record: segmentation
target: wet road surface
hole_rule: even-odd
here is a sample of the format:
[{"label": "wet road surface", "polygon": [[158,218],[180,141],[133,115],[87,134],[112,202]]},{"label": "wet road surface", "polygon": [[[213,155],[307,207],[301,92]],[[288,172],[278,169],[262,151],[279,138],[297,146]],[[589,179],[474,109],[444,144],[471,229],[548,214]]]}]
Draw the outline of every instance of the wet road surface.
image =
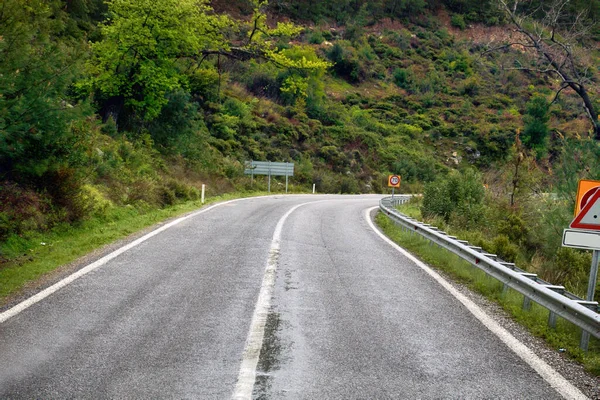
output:
[{"label": "wet road surface", "polygon": [[265,399],[327,399],[532,398],[546,399],[561,398],[556,391],[479,322],[471,313],[429,276],[376,235],[365,219],[365,209],[377,205],[377,196],[282,196],[230,202],[188,219],[147,240],[6,321],[0,324],[0,398],[166,398],[231,399],[246,354],[248,337],[278,221],[294,206],[309,202],[288,215],[281,227],[277,258],[270,257],[276,270],[253,384],[248,395]]}]

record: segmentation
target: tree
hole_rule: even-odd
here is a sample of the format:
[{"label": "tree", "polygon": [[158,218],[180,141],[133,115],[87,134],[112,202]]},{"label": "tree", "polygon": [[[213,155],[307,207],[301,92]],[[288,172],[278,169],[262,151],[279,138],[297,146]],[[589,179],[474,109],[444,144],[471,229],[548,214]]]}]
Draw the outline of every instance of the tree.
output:
[{"label": "tree", "polygon": [[290,37],[299,33],[301,29],[287,23],[279,23],[276,28],[269,28],[266,23],[266,15],[263,11],[267,4],[265,0],[253,0],[254,14],[250,22],[237,22],[224,15],[218,15],[213,12],[207,0],[111,0],[108,4],[109,17],[101,28],[103,39],[92,45],[93,56],[87,65],[92,77],[81,86],[98,95],[103,106],[103,117],[117,120],[123,105],[147,122],[156,118],[167,101],[166,94],[186,86],[189,74],[210,57],[227,57],[240,60],[261,57],[284,67],[311,70],[325,69],[328,63],[303,59],[293,61],[275,46],[273,37]]},{"label": "tree", "polygon": [[93,77],[85,83],[91,89],[97,92],[103,102],[110,106],[104,110],[104,118],[111,117],[118,120],[120,108],[110,108],[111,104],[123,104],[141,113],[144,119],[150,120],[156,118],[167,101],[165,96],[167,92],[180,88],[185,81],[177,61],[187,58],[193,59],[201,58],[203,53],[229,50],[224,35],[224,29],[232,25],[228,18],[209,14],[208,0],[113,0],[108,3],[109,11],[109,18],[101,27],[103,39],[92,45],[93,56],[88,63],[89,70]]},{"label": "tree", "polygon": [[58,2],[35,0],[4,0],[0,5],[0,180],[8,179],[20,182],[48,184],[47,175],[74,165],[81,154],[74,149],[78,139],[73,131],[73,122],[82,118],[83,109],[66,96],[67,88],[78,76],[81,65],[78,61],[83,51],[81,43],[67,37],[60,37],[64,32],[60,17],[62,5]]},{"label": "tree", "polygon": [[591,97],[588,89],[593,83],[592,65],[586,59],[586,49],[581,46],[592,31],[594,24],[585,11],[579,11],[574,14],[567,12],[571,0],[554,0],[550,2],[540,2],[539,6],[532,10],[525,9],[525,0],[498,0],[498,3],[519,35],[517,40],[488,50],[487,53],[513,47],[531,50],[536,56],[533,67],[518,65],[516,69],[531,71],[551,76],[559,79],[560,85],[555,94],[554,102],[563,90],[568,88],[573,90],[581,99],[587,115],[591,123],[596,141],[600,139],[600,122],[598,118],[598,111]]},{"label": "tree", "polygon": [[547,123],[549,119],[548,112],[549,108],[549,104],[545,97],[537,95],[530,99],[526,107],[526,113],[524,117],[525,126],[522,137],[523,143],[528,149],[534,150],[539,158],[547,151],[547,141],[549,130]]}]

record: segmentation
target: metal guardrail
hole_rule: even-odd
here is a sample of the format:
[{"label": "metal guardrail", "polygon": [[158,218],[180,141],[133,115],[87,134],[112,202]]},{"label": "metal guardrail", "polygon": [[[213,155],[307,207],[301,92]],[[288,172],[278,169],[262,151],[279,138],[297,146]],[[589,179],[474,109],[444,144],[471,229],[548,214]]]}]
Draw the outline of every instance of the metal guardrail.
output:
[{"label": "metal guardrail", "polygon": [[529,307],[531,300],[550,310],[549,324],[555,327],[557,315],[569,321],[595,337],[600,339],[600,308],[597,302],[587,301],[565,290],[564,286],[554,285],[541,279],[535,274],[527,272],[515,266],[515,264],[502,261],[497,255],[488,253],[480,247],[474,246],[465,241],[449,235],[436,227],[426,224],[400,213],[395,207],[410,201],[411,196],[399,195],[381,199],[379,207],[393,221],[406,229],[417,233],[439,246],[444,248],[503,283],[506,291],[509,287],[524,295],[524,307]]}]

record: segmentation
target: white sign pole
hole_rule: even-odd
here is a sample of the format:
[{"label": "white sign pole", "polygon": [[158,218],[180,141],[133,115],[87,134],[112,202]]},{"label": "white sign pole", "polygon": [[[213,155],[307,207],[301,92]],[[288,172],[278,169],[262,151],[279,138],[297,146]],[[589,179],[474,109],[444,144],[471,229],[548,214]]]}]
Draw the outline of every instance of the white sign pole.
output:
[{"label": "white sign pole", "polygon": [[316,184],[313,184],[313,188],[312,193],[315,194],[316,186]]},{"label": "white sign pole", "polygon": [[593,255],[590,275],[587,294],[587,301],[593,301],[594,299],[595,289],[597,280],[598,272],[598,268],[600,257],[600,250],[594,250]]},{"label": "white sign pole", "polygon": [[[600,258],[600,250],[594,250],[593,255],[590,274],[589,280],[586,300],[590,301],[594,301],[595,286],[596,286],[598,271],[598,266]],[[586,331],[582,332],[580,347],[582,350],[587,351],[589,345],[590,333]]]},{"label": "white sign pole", "polygon": [[205,184],[202,184],[201,195],[201,203],[204,204],[205,200]]}]

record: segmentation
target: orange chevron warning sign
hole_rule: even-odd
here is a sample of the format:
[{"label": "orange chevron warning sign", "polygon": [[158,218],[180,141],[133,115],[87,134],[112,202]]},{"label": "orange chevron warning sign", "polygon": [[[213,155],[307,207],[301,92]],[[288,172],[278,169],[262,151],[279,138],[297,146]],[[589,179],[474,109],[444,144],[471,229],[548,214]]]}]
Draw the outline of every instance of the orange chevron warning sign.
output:
[{"label": "orange chevron warning sign", "polygon": [[573,229],[594,230],[600,230],[600,190],[596,190],[586,202],[584,206],[579,213],[571,223],[569,227]]},{"label": "orange chevron warning sign", "polygon": [[586,204],[591,197],[600,187],[600,181],[594,180],[588,180],[584,179],[579,181],[575,206],[574,216],[577,216]]}]

